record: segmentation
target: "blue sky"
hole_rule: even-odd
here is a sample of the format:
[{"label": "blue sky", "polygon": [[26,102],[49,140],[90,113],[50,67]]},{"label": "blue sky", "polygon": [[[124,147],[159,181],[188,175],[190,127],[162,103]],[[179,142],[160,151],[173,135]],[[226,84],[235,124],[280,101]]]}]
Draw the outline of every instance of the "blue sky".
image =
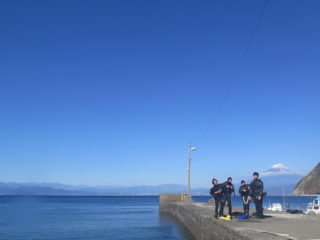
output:
[{"label": "blue sky", "polygon": [[[0,181],[35,182],[57,182],[69,184],[106,185],[138,185],[143,184],[186,183],[187,151],[188,141],[196,142],[207,128],[225,93],[245,49],[264,3],[263,0],[225,1],[1,1],[0,6],[0,110]],[[192,186],[208,186],[213,177],[223,180],[232,175],[236,181],[256,170],[262,171],[279,162],[298,172],[308,173],[319,161],[320,47],[320,2],[316,0],[302,1],[271,0],[229,97],[217,120],[205,138],[197,145],[198,149],[192,153]]]}]

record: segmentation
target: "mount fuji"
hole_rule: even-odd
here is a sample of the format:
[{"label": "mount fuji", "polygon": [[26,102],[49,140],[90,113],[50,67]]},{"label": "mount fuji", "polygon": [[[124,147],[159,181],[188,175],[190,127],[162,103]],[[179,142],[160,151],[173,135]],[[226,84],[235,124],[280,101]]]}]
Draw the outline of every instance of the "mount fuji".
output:
[{"label": "mount fuji", "polygon": [[285,191],[285,194],[292,194],[296,184],[305,176],[301,174],[291,170],[283,164],[281,163],[277,163],[279,164],[275,164],[265,171],[260,174],[260,177],[264,183],[265,189],[268,195],[278,195],[283,193],[283,187]]},{"label": "mount fuji", "polygon": [[267,176],[284,175],[288,175],[297,174],[291,170],[283,164],[282,163],[278,163],[271,166],[272,167],[262,173],[261,176]]}]

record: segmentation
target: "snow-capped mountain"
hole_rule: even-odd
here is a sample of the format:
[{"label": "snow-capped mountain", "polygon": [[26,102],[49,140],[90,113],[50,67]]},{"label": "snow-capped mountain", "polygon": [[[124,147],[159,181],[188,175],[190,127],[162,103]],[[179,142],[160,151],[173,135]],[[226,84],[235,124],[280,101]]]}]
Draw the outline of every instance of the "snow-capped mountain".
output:
[{"label": "snow-capped mountain", "polygon": [[291,170],[283,164],[281,163],[280,163],[272,165],[269,169],[262,173],[261,172],[261,177],[266,176],[283,175],[298,174]]},{"label": "snow-capped mountain", "polygon": [[281,163],[277,163],[279,164],[275,164],[265,171],[260,174],[260,178],[262,179],[264,183],[265,189],[267,191],[268,195],[275,195],[282,194],[283,190],[283,186],[285,189],[285,194],[292,194],[294,189],[296,185],[303,177],[303,175],[294,171],[291,170],[283,164]]}]

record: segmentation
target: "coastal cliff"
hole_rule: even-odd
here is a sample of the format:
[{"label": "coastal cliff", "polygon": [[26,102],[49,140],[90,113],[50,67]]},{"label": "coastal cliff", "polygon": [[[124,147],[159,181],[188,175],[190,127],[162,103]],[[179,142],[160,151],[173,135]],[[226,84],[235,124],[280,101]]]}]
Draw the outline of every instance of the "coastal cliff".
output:
[{"label": "coastal cliff", "polygon": [[306,176],[300,181],[297,184],[293,193],[295,195],[305,195],[320,194],[320,161],[317,166]]}]

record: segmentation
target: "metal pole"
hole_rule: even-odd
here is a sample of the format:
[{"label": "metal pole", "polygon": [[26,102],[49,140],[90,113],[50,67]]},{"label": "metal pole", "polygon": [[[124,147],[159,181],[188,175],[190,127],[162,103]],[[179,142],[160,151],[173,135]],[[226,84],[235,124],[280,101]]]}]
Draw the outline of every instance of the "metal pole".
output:
[{"label": "metal pole", "polygon": [[285,211],[285,189],[283,184],[283,211]]},{"label": "metal pole", "polygon": [[191,147],[191,143],[189,142],[188,157],[188,189],[187,193],[190,194],[190,161]]}]

